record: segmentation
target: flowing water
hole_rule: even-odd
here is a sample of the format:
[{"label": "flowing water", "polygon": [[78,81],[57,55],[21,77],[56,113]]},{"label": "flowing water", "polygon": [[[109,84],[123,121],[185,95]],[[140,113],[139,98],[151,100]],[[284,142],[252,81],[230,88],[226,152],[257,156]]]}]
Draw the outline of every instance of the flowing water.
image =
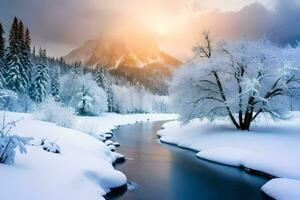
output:
[{"label": "flowing water", "polygon": [[261,186],[268,181],[268,179],[248,173],[241,169],[231,167],[217,164],[195,158],[195,152],[160,143],[156,135],[163,122],[148,122],[132,125],[122,126],[114,132],[114,140],[122,145],[116,150],[124,155],[129,159],[124,163],[116,165],[116,168],[124,173],[128,179],[127,191],[114,192],[108,195],[105,199],[114,200],[194,200],[249,200],[264,199],[263,195],[260,191]]}]

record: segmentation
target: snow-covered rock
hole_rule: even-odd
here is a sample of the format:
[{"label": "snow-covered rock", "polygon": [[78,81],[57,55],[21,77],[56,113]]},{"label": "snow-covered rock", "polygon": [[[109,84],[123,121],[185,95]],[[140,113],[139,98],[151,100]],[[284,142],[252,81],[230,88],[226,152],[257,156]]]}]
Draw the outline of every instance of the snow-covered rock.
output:
[{"label": "snow-covered rock", "polygon": [[114,142],[113,145],[117,147],[121,146],[120,145],[120,143],[116,142]]},{"label": "snow-covered rock", "polygon": [[48,140],[50,139],[42,139],[41,144],[41,145],[43,149],[43,150],[54,153],[60,153],[61,151],[59,145],[58,146],[55,142]]},{"label": "snow-covered rock", "polygon": [[110,133],[105,133],[107,134],[104,134],[105,139],[110,139],[114,136]]},{"label": "snow-covered rock", "polygon": [[105,145],[110,146],[108,145],[113,145],[114,143],[114,142],[110,140],[107,140],[103,143],[105,143]]},{"label": "snow-covered rock", "polygon": [[109,144],[111,145],[108,145],[108,147],[111,151],[115,151],[116,149],[116,148],[113,144]]},{"label": "snow-covered rock", "polygon": [[115,162],[121,162],[125,161],[125,156],[119,153],[113,152],[113,156],[114,155],[116,159],[115,158]]}]

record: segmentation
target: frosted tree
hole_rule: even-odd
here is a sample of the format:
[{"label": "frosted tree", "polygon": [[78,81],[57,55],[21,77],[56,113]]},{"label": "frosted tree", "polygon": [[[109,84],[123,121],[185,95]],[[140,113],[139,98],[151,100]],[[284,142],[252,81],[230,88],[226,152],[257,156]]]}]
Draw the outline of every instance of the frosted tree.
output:
[{"label": "frosted tree", "polygon": [[73,66],[72,67],[72,72],[77,75],[81,75],[82,73],[82,67],[80,62],[75,62]]},{"label": "frosted tree", "polygon": [[46,51],[44,50],[40,50],[39,57],[39,62],[37,67],[37,71],[34,78],[33,89],[32,98],[34,101],[39,103],[44,101],[46,99],[47,93],[47,87],[49,79],[48,68],[47,64]]},{"label": "frosted tree", "polygon": [[[85,115],[96,115],[101,113],[107,111],[107,97],[105,91],[97,85],[93,78],[91,74],[87,74],[79,76],[73,74],[75,73],[68,73],[61,77],[60,81],[61,85],[60,95],[61,99],[61,103],[69,107],[74,108],[77,112],[81,114],[85,113]],[[90,102],[91,106],[85,104]],[[91,110],[88,108],[92,108]]]},{"label": "frosted tree", "polygon": [[181,69],[175,73],[170,89],[170,94],[173,106],[181,115],[182,118],[185,122],[195,118],[208,118],[213,120],[219,117],[228,117],[237,129],[242,130],[249,130],[252,122],[262,113],[266,114],[276,119],[284,119],[288,118],[290,98],[298,96],[300,87],[299,64],[299,48],[282,48],[272,45],[266,40],[256,41],[252,41],[245,39],[235,42],[221,42],[213,49],[208,32],[204,33],[205,45],[197,45],[194,49],[196,56]]},{"label": "frosted tree", "polygon": [[94,78],[98,85],[100,87],[105,90],[106,90],[107,86],[107,82],[105,72],[103,68],[104,67],[100,67],[96,72],[95,74],[95,78]]},{"label": "frosted tree", "polygon": [[78,97],[79,95],[80,99],[78,103],[78,114],[81,115],[89,115],[91,113],[93,106],[93,100],[91,96],[90,96],[88,92],[88,88],[87,88],[83,85],[81,90],[79,94],[78,92]]},{"label": "frosted tree", "polygon": [[112,83],[110,79],[108,79],[107,90],[106,88],[107,98],[108,112],[113,112],[114,110],[114,96],[112,88]]},{"label": "frosted tree", "polygon": [[58,101],[60,100],[59,91],[60,93],[60,83],[59,78],[60,74],[60,70],[59,66],[54,66],[51,77],[51,93],[55,100]]},{"label": "frosted tree", "polygon": [[1,22],[0,25],[0,87],[2,90],[5,86],[6,85],[5,80],[5,43],[4,32]]},{"label": "frosted tree", "polygon": [[112,83],[108,73],[103,67],[100,67],[96,72],[94,78],[98,85],[100,87],[106,92],[107,96],[107,100],[108,112],[113,112],[113,98]]}]

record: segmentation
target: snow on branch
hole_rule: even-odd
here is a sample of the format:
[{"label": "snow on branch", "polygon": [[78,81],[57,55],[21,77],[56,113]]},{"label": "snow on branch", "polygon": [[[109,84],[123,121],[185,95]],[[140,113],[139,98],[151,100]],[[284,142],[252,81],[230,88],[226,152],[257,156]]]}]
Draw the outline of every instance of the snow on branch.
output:
[{"label": "snow on branch", "polygon": [[194,47],[195,56],[193,60],[175,73],[170,89],[170,95],[173,107],[181,114],[182,120],[187,122],[195,118],[208,118],[212,120],[224,116],[228,116],[237,129],[245,130],[249,130],[252,123],[262,112],[276,119],[286,119],[290,110],[290,106],[291,98],[299,97],[300,85],[300,48],[285,47],[284,48],[273,45],[266,40],[254,41],[244,38],[235,42],[228,42],[222,41],[213,48],[208,32],[204,32],[204,45],[198,44]]}]

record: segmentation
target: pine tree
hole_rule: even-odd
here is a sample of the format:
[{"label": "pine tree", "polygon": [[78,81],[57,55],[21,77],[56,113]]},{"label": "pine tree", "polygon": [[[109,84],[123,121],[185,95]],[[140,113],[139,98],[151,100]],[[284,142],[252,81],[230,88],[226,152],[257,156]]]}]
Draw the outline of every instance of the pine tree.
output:
[{"label": "pine tree", "polygon": [[79,62],[75,62],[73,66],[72,72],[77,75],[78,75],[82,74],[82,70],[81,63]]},{"label": "pine tree", "polygon": [[60,70],[59,66],[55,66],[51,77],[51,93],[55,100],[58,101],[60,100],[59,91],[60,93],[60,81],[59,83]]},{"label": "pine tree", "polygon": [[[20,76],[23,80],[21,81],[25,84],[23,85],[26,90],[28,89],[29,79],[30,60],[30,43],[28,44],[25,43],[27,42],[26,39],[28,38],[24,38],[28,35],[25,35],[23,22],[21,21],[19,22],[18,31],[18,43],[19,51],[18,53],[21,60],[22,65],[19,70],[20,72]],[[29,53],[28,50],[28,45],[29,47]],[[30,37],[29,40],[28,42],[30,42]],[[29,34],[29,30],[28,33]],[[29,37],[29,35],[27,36]],[[27,31],[26,32],[27,34]]]},{"label": "pine tree", "polygon": [[103,67],[101,67],[96,71],[95,78],[96,83],[97,81],[98,86],[102,88],[102,89],[106,91],[106,78],[105,73]]},{"label": "pine tree", "polygon": [[25,33],[24,40],[24,69],[26,73],[27,79],[27,85],[28,87],[31,81],[32,70],[31,68],[32,64],[31,57],[31,41],[29,29],[27,28]]},{"label": "pine tree", "polygon": [[24,31],[22,22],[19,24],[18,20],[19,19],[15,18],[14,19],[10,33],[9,40],[9,50],[8,50],[6,58],[7,62],[7,67],[8,67],[6,75],[6,81],[8,88],[14,91],[23,93],[26,91],[27,83],[27,78],[25,72],[24,74],[23,61],[23,55],[21,50],[22,48],[21,47],[23,43],[23,35],[22,37]]},{"label": "pine tree", "polygon": [[18,54],[18,23],[19,23],[17,18],[15,17],[10,31],[9,42],[9,48],[10,54]]},{"label": "pine tree", "polygon": [[83,84],[81,92],[78,93],[78,95],[80,98],[79,102],[78,103],[78,114],[80,115],[84,115],[82,116],[88,115],[91,111],[93,107],[92,104],[93,99],[92,98],[88,93],[88,90]]},{"label": "pine tree", "polygon": [[22,66],[21,60],[20,59],[17,54],[11,54],[13,55],[9,55],[9,59],[7,65],[8,65],[8,69],[6,79],[6,81],[8,88],[14,91],[19,92],[23,92],[25,91],[24,82],[21,81],[23,80],[20,76],[20,69]]},{"label": "pine tree", "polygon": [[6,84],[5,81],[5,77],[4,79],[5,75],[5,42],[4,33],[5,33],[3,29],[1,22],[0,25],[0,88],[3,89]]},{"label": "pine tree", "polygon": [[95,78],[94,78],[98,85],[100,87],[105,91],[107,95],[108,107],[108,112],[113,112],[113,99],[112,84],[110,79],[109,78],[108,72],[103,69],[103,67],[100,67],[99,70],[96,71]]},{"label": "pine tree", "polygon": [[5,53],[5,43],[4,32],[5,34],[3,27],[1,23],[0,24],[0,58],[3,59],[4,59]]},{"label": "pine tree", "polygon": [[46,51],[44,50],[40,50],[39,57],[39,62],[37,67],[37,71],[34,78],[34,85],[33,89],[32,98],[34,101],[39,103],[44,101],[46,99],[47,91],[47,86],[49,78],[47,63]]},{"label": "pine tree", "polygon": [[114,111],[113,107],[114,109],[114,102],[113,95],[114,97],[112,89],[112,84],[110,80],[108,80],[107,89],[106,93],[107,93],[108,108],[108,112],[112,112]]}]

